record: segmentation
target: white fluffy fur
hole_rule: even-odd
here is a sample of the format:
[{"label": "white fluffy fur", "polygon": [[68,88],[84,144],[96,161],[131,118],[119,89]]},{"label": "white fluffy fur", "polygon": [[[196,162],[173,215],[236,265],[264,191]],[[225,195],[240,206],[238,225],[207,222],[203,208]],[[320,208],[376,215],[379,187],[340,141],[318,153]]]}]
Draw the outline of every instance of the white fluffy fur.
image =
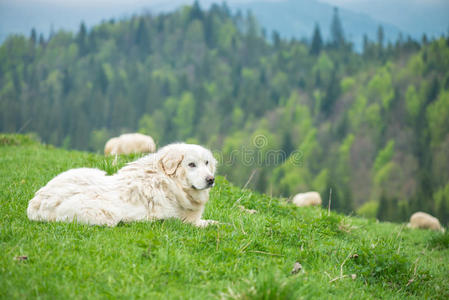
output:
[{"label": "white fluffy fur", "polygon": [[105,155],[131,154],[132,153],[151,153],[156,151],[156,146],[154,140],[149,136],[138,133],[130,133],[128,134],[123,134],[118,137],[112,138],[106,143],[104,151]]},{"label": "white fluffy fur", "polygon": [[443,231],[444,233],[444,230],[440,223],[438,219],[434,217],[429,214],[422,212],[417,212],[412,215],[410,219],[410,223],[408,225],[409,228],[414,228],[429,229],[439,231]]},{"label": "white fluffy fur", "polygon": [[45,186],[36,192],[34,198],[30,200],[27,213],[30,220],[43,221],[61,221],[70,222],[74,220],[78,222],[97,225],[115,226],[121,221],[125,222],[177,218],[197,226],[205,226],[216,221],[201,219],[204,207],[209,198],[209,192],[215,169],[216,162],[210,151],[198,145],[182,144],[172,144],[127,165],[111,176],[98,169],[83,168],[69,170],[56,176]]},{"label": "white fluffy fur", "polygon": [[315,205],[318,206],[322,204],[322,201],[319,193],[317,192],[311,191],[313,192],[300,193],[294,196],[293,200],[292,201],[295,205],[300,207],[305,206],[311,206]]}]

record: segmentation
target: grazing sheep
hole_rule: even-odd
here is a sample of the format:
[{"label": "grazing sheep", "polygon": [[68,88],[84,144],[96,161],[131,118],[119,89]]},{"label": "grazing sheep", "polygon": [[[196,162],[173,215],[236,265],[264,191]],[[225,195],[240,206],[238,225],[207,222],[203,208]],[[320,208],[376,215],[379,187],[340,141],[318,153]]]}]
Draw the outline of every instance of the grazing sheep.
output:
[{"label": "grazing sheep", "polygon": [[295,205],[299,207],[306,206],[320,206],[322,203],[321,197],[319,193],[314,191],[311,192],[301,193],[300,193],[294,196],[293,200],[292,201]]},{"label": "grazing sheep", "polygon": [[123,134],[118,137],[112,138],[106,143],[104,151],[105,155],[117,155],[121,154],[142,153],[150,153],[155,152],[156,148],[154,141],[151,137],[138,133],[134,133],[130,134]]},{"label": "grazing sheep", "polygon": [[417,212],[412,215],[410,219],[410,223],[407,226],[410,228],[415,228],[428,229],[445,232],[441,225],[438,219],[426,213],[422,212]]}]

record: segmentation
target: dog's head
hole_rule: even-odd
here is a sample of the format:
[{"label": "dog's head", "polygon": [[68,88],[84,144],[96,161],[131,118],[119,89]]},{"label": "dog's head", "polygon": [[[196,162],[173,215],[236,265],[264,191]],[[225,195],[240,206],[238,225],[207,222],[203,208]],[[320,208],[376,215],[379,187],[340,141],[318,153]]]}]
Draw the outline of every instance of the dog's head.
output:
[{"label": "dog's head", "polygon": [[203,147],[191,144],[174,144],[163,147],[160,151],[160,166],[164,173],[179,182],[184,189],[203,190],[207,189],[213,186],[215,181],[216,161],[211,152]]}]

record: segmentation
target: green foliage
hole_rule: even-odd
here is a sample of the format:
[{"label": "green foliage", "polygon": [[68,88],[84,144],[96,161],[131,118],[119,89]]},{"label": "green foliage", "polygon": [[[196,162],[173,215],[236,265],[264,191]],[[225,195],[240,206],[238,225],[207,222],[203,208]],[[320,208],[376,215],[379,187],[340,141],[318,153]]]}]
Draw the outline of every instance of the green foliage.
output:
[{"label": "green foliage", "polygon": [[431,135],[432,145],[436,146],[442,142],[446,137],[449,133],[449,118],[446,116],[449,116],[449,91],[442,91],[435,102],[428,106],[427,111],[427,117],[429,124],[429,128]]},{"label": "green foliage", "polygon": [[91,151],[98,151],[102,152],[103,149],[110,136],[110,135],[107,129],[102,129],[98,130],[94,130],[92,131],[90,136],[89,147]]},{"label": "green foliage", "polygon": [[422,56],[418,55],[414,55],[410,60],[408,64],[408,67],[412,73],[413,74],[419,75],[423,73],[424,72],[425,64],[423,61]]},{"label": "green foliage", "polygon": [[376,74],[369,82],[367,87],[367,91],[369,98],[375,101],[379,101],[384,109],[390,108],[391,102],[394,98],[394,92],[392,80],[389,70],[386,68],[381,68]]},{"label": "green foliage", "polygon": [[345,43],[345,39],[344,35],[343,28],[338,12],[338,8],[336,7],[335,6],[334,11],[333,18],[331,24],[330,30],[331,36],[331,46],[335,47],[335,48],[339,49],[343,48]]},{"label": "green foliage", "polygon": [[27,145],[34,144],[38,142],[37,138],[35,135],[29,134],[25,135],[15,134],[0,134],[0,146],[10,146]]},{"label": "green foliage", "polygon": [[431,248],[440,250],[449,249],[449,232],[446,232],[442,233],[437,233],[429,240],[429,244]]},{"label": "green foliage", "polygon": [[159,111],[153,114],[153,116],[152,116],[148,114],[143,115],[141,119],[139,121],[139,132],[150,136],[155,140],[155,142],[159,141],[163,135],[163,128],[164,127],[160,126],[163,122],[163,115],[161,115]]},{"label": "green foliage", "polygon": [[411,85],[407,88],[405,100],[406,106],[407,111],[410,117],[414,119],[417,117],[421,109],[421,102],[419,96],[416,91],[414,85]]},{"label": "green foliage", "polygon": [[323,41],[321,36],[321,32],[318,24],[315,24],[310,51],[310,53],[314,55],[318,55],[321,51],[323,47]]},{"label": "green foliage", "polygon": [[441,225],[445,226],[449,225],[449,183],[448,183],[443,187],[442,187],[435,192],[433,196],[433,202],[435,206],[435,208],[436,216],[444,223]]},{"label": "green foliage", "polygon": [[195,115],[195,102],[191,93],[187,92],[183,93],[181,99],[177,105],[176,113],[173,121],[178,133],[181,139],[185,139],[191,136],[193,132],[194,119]]},{"label": "green foliage", "polygon": [[329,176],[330,176],[329,171],[328,169],[324,169],[313,179],[312,186],[313,190],[317,191],[322,195],[326,195],[328,191],[327,190],[328,186],[327,186],[330,179]]},{"label": "green foliage", "polygon": [[377,171],[374,178],[375,183],[379,185],[380,186],[388,181],[391,174],[395,171],[396,165],[394,162],[389,161],[380,167]]},{"label": "green foliage", "polygon": [[343,93],[345,93],[353,90],[356,83],[355,79],[351,77],[346,77],[342,79],[341,84],[341,88]]},{"label": "green foliage", "polygon": [[334,64],[326,52],[322,52],[324,53],[321,53],[312,71],[315,75],[316,76],[320,75],[320,80],[326,82],[330,80],[332,71],[334,68]]},{"label": "green foliage", "polygon": [[367,218],[376,218],[379,205],[380,204],[376,201],[371,200],[371,201],[366,202],[361,206],[357,209],[357,215]]},{"label": "green foliage", "polygon": [[394,155],[394,150],[395,142],[391,139],[382,150],[380,150],[376,158],[374,163],[373,170],[376,172],[378,172],[388,164],[392,159]]}]

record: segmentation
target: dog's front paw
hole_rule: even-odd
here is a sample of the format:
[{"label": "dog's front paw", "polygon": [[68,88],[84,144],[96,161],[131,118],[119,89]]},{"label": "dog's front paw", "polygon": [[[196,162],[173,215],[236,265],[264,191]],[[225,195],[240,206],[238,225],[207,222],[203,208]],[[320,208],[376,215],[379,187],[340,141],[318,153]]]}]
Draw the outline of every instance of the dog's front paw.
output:
[{"label": "dog's front paw", "polygon": [[206,227],[210,225],[215,225],[220,223],[217,221],[211,220],[207,220],[199,219],[201,220],[197,221],[195,225],[198,227]]}]

